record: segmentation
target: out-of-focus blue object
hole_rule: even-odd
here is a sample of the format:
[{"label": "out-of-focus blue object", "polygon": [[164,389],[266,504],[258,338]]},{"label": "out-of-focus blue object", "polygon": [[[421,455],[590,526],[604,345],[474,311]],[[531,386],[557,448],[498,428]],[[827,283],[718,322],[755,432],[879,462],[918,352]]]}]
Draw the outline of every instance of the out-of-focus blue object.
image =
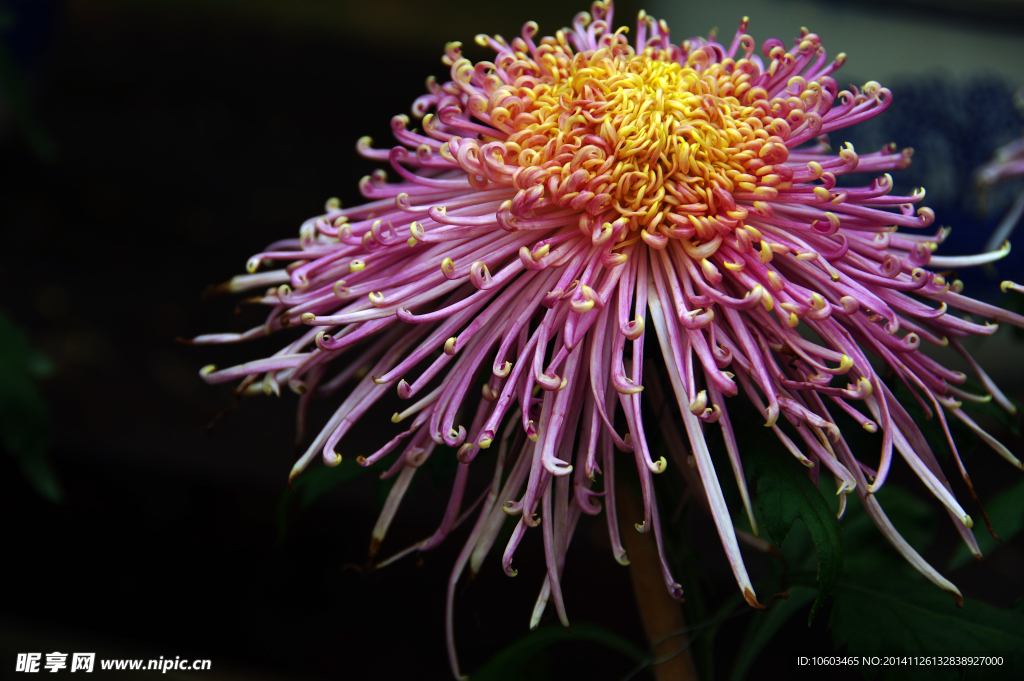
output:
[{"label": "out-of-focus blue object", "polygon": [[[1021,183],[1009,182],[987,190],[984,196],[974,180],[976,168],[991,160],[994,150],[1020,136],[1023,122],[1014,104],[1014,88],[999,78],[978,78],[968,82],[946,80],[938,77],[892,83],[893,102],[887,114],[834,134],[831,141],[834,149],[849,140],[861,154],[871,152],[890,142],[915,149],[911,167],[893,174],[894,194],[908,194],[919,186],[928,190],[924,203],[935,211],[936,220],[931,229],[949,225],[953,230],[940,248],[939,254],[952,255],[981,253],[989,237],[1010,209],[1021,189]],[[1024,263],[1024,242],[991,267],[966,269],[956,272],[956,277],[964,281],[974,298],[1001,298],[997,283],[1004,279],[1019,279]]]},{"label": "out-of-focus blue object", "polygon": [[16,129],[20,130],[37,156],[44,160],[52,160],[57,152],[54,143],[45,133],[33,105],[33,85],[37,82],[47,54],[51,49],[57,34],[58,21],[63,7],[63,0],[0,0],[0,135],[6,136]]},{"label": "out-of-focus blue object", "polygon": [[39,64],[51,46],[56,36],[58,22],[65,0],[0,0],[0,39],[8,51],[16,67],[23,72],[29,72]]}]

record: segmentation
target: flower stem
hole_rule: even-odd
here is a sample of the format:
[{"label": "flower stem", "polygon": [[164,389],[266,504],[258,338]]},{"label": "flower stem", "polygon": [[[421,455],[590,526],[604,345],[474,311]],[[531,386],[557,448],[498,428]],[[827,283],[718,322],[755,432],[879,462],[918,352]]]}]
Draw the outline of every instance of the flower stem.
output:
[{"label": "flower stem", "polygon": [[[654,661],[652,665],[655,681],[696,681],[697,677],[686,631],[681,605],[671,597],[667,590],[661,572],[657,550],[653,536],[649,533],[643,533],[627,528],[622,534],[630,563],[629,570],[638,610]],[[635,492],[620,481],[615,492],[619,498],[620,518],[643,518],[643,508]]]}]

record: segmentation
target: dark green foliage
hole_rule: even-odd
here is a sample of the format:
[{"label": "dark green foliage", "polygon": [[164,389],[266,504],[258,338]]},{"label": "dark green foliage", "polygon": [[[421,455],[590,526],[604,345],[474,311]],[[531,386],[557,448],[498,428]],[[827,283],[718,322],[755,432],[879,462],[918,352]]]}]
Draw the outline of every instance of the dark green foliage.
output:
[{"label": "dark green foliage", "polygon": [[295,511],[296,503],[300,510],[305,510],[325,494],[337,486],[361,476],[370,469],[359,465],[355,459],[346,458],[337,467],[315,466],[304,472],[294,480],[292,485],[293,491],[285,491],[278,504],[278,542],[283,541],[289,521]]},{"label": "dark green foliage", "polygon": [[[845,647],[852,655],[917,654],[940,655],[982,655],[1003,656],[1003,666],[973,668],[969,678],[1018,678],[1023,671],[1021,654],[1024,649],[1024,619],[1017,613],[965,598],[963,609],[958,609],[949,595],[923,580],[891,578],[883,574],[874,575],[862,574],[855,580],[845,580],[835,589],[831,628],[837,648]],[[920,670],[928,679],[963,678],[954,667],[932,667]],[[898,666],[885,674],[885,678],[906,678],[910,669]],[[880,668],[872,667],[864,670],[868,679],[876,676]]]},{"label": "dark green foliage", "polygon": [[[834,586],[829,624],[837,654],[861,656],[892,655],[1001,655],[1005,663],[1000,667],[973,668],[965,672],[956,666],[916,668],[901,666],[883,672],[885,678],[971,679],[978,678],[1010,678],[1024,670],[1024,598],[1008,610],[967,598],[961,610],[950,595],[922,578],[894,551],[856,501],[852,499],[841,525],[846,558],[842,579]],[[761,651],[793,615],[804,610],[816,595],[810,572],[799,571],[812,563],[810,554],[799,559],[800,552],[809,554],[810,547],[802,532],[793,531],[785,552],[795,571],[785,577],[790,600],[776,602],[769,611],[756,613],[744,639],[730,679],[738,681],[746,677]],[[930,505],[891,483],[877,493],[879,503],[904,538],[918,550],[924,550],[932,539],[937,515]],[[1024,496],[1016,486],[1007,490],[990,504],[1001,514],[1018,512]],[[875,678],[883,667],[860,667],[867,678]]]},{"label": "dark green foliage", "polygon": [[768,611],[756,613],[740,648],[736,664],[730,677],[732,681],[742,681],[762,650],[794,614],[800,612],[819,596],[819,592],[811,586],[794,585],[788,589],[789,599],[776,601]]},{"label": "dark green foliage", "polygon": [[48,455],[49,439],[49,418],[46,406],[34,380],[49,373],[52,369],[44,357],[32,348],[23,332],[0,312],[0,431],[5,449],[18,459],[24,476],[39,495],[53,502],[60,502],[63,498],[63,491],[53,471]]},{"label": "dark green foliage", "polygon": [[317,466],[306,471],[294,480],[292,485],[303,509],[308,508],[321,497],[338,485],[353,480],[367,472],[369,469],[360,465],[353,459],[345,459],[336,467]]},{"label": "dark green foliage", "polygon": [[[994,401],[984,402],[963,402],[963,409],[971,415],[973,419],[977,420],[979,415],[989,416],[1006,428],[1016,437],[1021,437],[1020,420],[1019,416],[1024,404],[1008,396],[1009,401],[1018,409],[1018,414],[1010,414]],[[981,385],[968,381],[964,387],[968,391],[980,394],[987,393]]]},{"label": "dark green foliage", "polygon": [[840,526],[835,514],[807,476],[807,472],[795,459],[784,452],[767,451],[752,447],[745,461],[748,477],[757,483],[752,487],[756,490],[756,506],[771,540],[780,547],[785,541],[797,519],[801,519],[810,533],[818,559],[817,577],[819,592],[809,615],[809,622],[832,590],[843,571],[843,545]]},{"label": "dark green foliage", "polygon": [[610,631],[593,624],[574,622],[570,632],[558,625],[543,627],[524,636],[492,657],[482,668],[473,672],[471,676],[472,681],[518,681],[528,679],[532,680],[540,678],[537,666],[531,663],[539,655],[556,646],[570,647],[572,643],[592,642],[620,653],[642,665],[649,662],[648,656],[634,645]]},{"label": "dark green foliage", "polygon": [[[1024,476],[1018,481],[995,496],[985,504],[985,509],[997,534],[1005,543],[1024,530]],[[982,554],[986,556],[999,547],[999,543],[983,528],[975,533]],[[959,545],[949,564],[949,569],[956,569],[974,559],[966,545]]]},{"label": "dark green foliage", "polygon": [[[914,572],[879,531],[856,498],[849,498],[847,511],[841,523],[847,554],[846,577],[852,574],[869,573],[885,563],[886,567]],[[904,489],[893,484],[888,484],[875,494],[876,499],[901,536],[914,548],[920,552],[926,548],[934,537],[937,519],[936,508],[932,505]]]}]

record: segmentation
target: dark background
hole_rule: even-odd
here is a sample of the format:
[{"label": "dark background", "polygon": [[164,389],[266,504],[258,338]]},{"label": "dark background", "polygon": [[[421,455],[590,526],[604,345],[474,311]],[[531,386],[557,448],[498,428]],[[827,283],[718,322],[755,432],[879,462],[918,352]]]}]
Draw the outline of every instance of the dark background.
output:
[{"label": "dark background", "polygon": [[[236,300],[202,297],[205,288],[240,272],[249,256],[273,240],[289,237],[333,195],[355,204],[357,180],[374,167],[354,154],[355,140],[366,133],[387,145],[390,116],[407,111],[427,75],[446,76],[439,59],[446,40],[460,39],[471,57],[486,56],[471,41],[477,31],[515,35],[524,20],[537,20],[544,34],[567,24],[582,5],[533,0],[484,8],[468,1],[420,6],[404,2],[326,3],[139,2],[5,2],[15,19],[3,35],[28,95],[22,111],[6,97],[0,148],[0,286],[3,309],[55,368],[40,384],[50,413],[52,466],[64,490],[61,504],[44,500],[26,483],[14,457],[0,457],[0,533],[8,576],[0,600],[0,670],[10,671],[15,652],[96,651],[100,657],[188,657],[213,659],[213,678],[447,678],[443,628],[444,587],[465,530],[419,562],[412,557],[371,575],[361,572],[379,498],[368,475],[292,517],[281,537],[278,511],[294,456],[294,396],[248,400],[207,431],[206,426],[232,402],[230,387],[205,387],[196,374],[203,364],[229,365],[273,352],[274,339],[240,347],[197,348],[174,343],[174,338],[246,328],[260,319],[248,311],[234,317]],[[895,128],[870,128],[862,135],[934,138],[934,129],[919,130],[927,114],[948,128],[934,143],[940,149],[962,136],[951,172],[966,187],[972,169],[1022,130],[1009,101],[1011,84],[982,78],[968,85],[907,83],[889,113]],[[517,580],[504,578],[493,555],[458,601],[458,636],[463,667],[471,671],[525,631],[542,572],[537,542],[525,542]],[[602,625],[645,648],[627,572],[612,560],[601,519],[578,530],[564,578],[570,617]],[[1004,606],[1020,597],[1024,555],[1020,541],[949,576],[969,596]],[[434,531],[448,493],[428,479],[407,499],[383,550],[398,550]],[[631,669],[630,661],[589,643],[555,648],[551,675],[619,679]],[[832,652],[823,617],[808,631],[797,617],[780,643],[761,658],[783,674],[795,674],[793,655]],[[979,231],[991,229],[1019,186],[1004,189],[982,213],[975,197],[929,200],[943,223],[970,221]],[[704,557],[709,592],[723,598],[733,586],[710,521],[698,517],[692,532]],[[983,498],[1002,488],[1015,472],[981,449],[967,462]],[[967,134],[935,105],[951,101],[986,112],[989,122]],[[719,635],[717,653],[726,669],[747,621],[739,616]],[[992,298],[998,278],[980,274],[969,293]],[[619,21],[633,23],[635,4],[619,3]],[[346,455],[374,443],[355,439]],[[1018,355],[1001,358],[1010,367],[1021,365]],[[1011,375],[1010,393],[1024,393]]]}]

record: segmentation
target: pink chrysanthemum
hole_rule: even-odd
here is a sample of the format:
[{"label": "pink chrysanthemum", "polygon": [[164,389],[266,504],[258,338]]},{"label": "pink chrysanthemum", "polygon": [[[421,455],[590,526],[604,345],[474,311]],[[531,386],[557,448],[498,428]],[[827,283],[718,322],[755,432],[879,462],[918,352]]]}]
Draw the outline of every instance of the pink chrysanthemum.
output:
[{"label": "pink chrysanthemum", "polygon": [[[474,65],[451,42],[443,59],[453,77],[413,104],[424,131],[409,130],[407,116],[392,119],[398,146],[378,151],[366,137],[357,144],[363,157],[388,162],[401,181],[388,184],[381,170],[359,184],[367,203],[343,210],[335,200],[301,227],[300,238],[274,243],[226,286],[231,291],[266,289],[260,301],[272,308],[266,324],[245,333],[201,336],[197,343],[230,343],[297,328],[301,333],[273,356],[223,370],[207,367],[200,373],[211,384],[242,379],[239,392],[278,392],[282,383],[300,395],[300,421],[311,396],[331,396],[351,380],[357,383],[290,473],[294,478],[319,454],[330,467],[340,462],[337,446],[374,402],[394,389],[410,406],[391,420],[412,425],[359,464],[368,466],[396,453],[386,476],[398,476],[373,535],[374,554],[413,475],[438,445],[456,448],[459,464],[449,503],[437,532],[411,550],[430,551],[474,508],[478,518],[449,582],[449,647],[456,672],[451,622],[453,587],[467,565],[476,573],[508,514],[520,518],[501,560],[510,576],[514,552],[529,528],[540,526],[548,566],[534,621],[551,599],[567,624],[559,579],[579,515],[606,512],[615,559],[626,564],[613,498],[616,456],[630,455],[639,473],[645,514],[637,528],[662,541],[652,479],[667,463],[650,455],[642,410],[643,384],[667,380],[675,397],[700,479],[736,580],[748,603],[759,608],[703,431],[719,427],[747,515],[757,532],[727,399],[743,393],[816,483],[822,470],[833,475],[841,498],[854,490],[884,535],[924,576],[959,599],[961,594],[898,535],[875,499],[897,452],[948,511],[958,531],[977,555],[971,519],[960,506],[920,430],[875,370],[883,364],[948,431],[947,414],[960,419],[1016,467],[1022,464],[959,409],[961,400],[986,400],[957,388],[966,378],[919,351],[921,342],[950,347],[968,359],[991,398],[1012,412],[1014,408],[963,349],[960,337],[991,334],[997,325],[946,312],[952,308],[981,319],[1024,326],[1024,318],[962,296],[962,284],[929,271],[989,262],[1001,255],[934,257],[947,232],[926,233],[935,218],[929,208],[916,208],[925,192],[892,197],[890,171],[908,166],[911,153],[891,147],[859,156],[849,144],[833,155],[824,135],[878,115],[890,105],[890,92],[873,82],[841,92],[832,76],[846,57],[829,61],[817,35],[804,32],[792,48],[770,39],[756,55],[745,18],[729,45],[699,38],[672,45],[666,25],[641,13],[633,46],[612,24],[612,3],[597,2],[570,27],[537,41],[533,22],[515,40],[478,36],[497,56]],[[830,415],[844,412],[879,437],[879,452],[856,458]],[[468,469],[478,458],[495,472],[488,490],[467,491]],[[837,177],[856,172],[875,176],[868,186],[839,186]],[[645,347],[660,352],[664,375],[644,363]],[[661,550],[665,584],[674,597],[682,595]],[[287,268],[258,272],[262,265],[282,261]]]}]

